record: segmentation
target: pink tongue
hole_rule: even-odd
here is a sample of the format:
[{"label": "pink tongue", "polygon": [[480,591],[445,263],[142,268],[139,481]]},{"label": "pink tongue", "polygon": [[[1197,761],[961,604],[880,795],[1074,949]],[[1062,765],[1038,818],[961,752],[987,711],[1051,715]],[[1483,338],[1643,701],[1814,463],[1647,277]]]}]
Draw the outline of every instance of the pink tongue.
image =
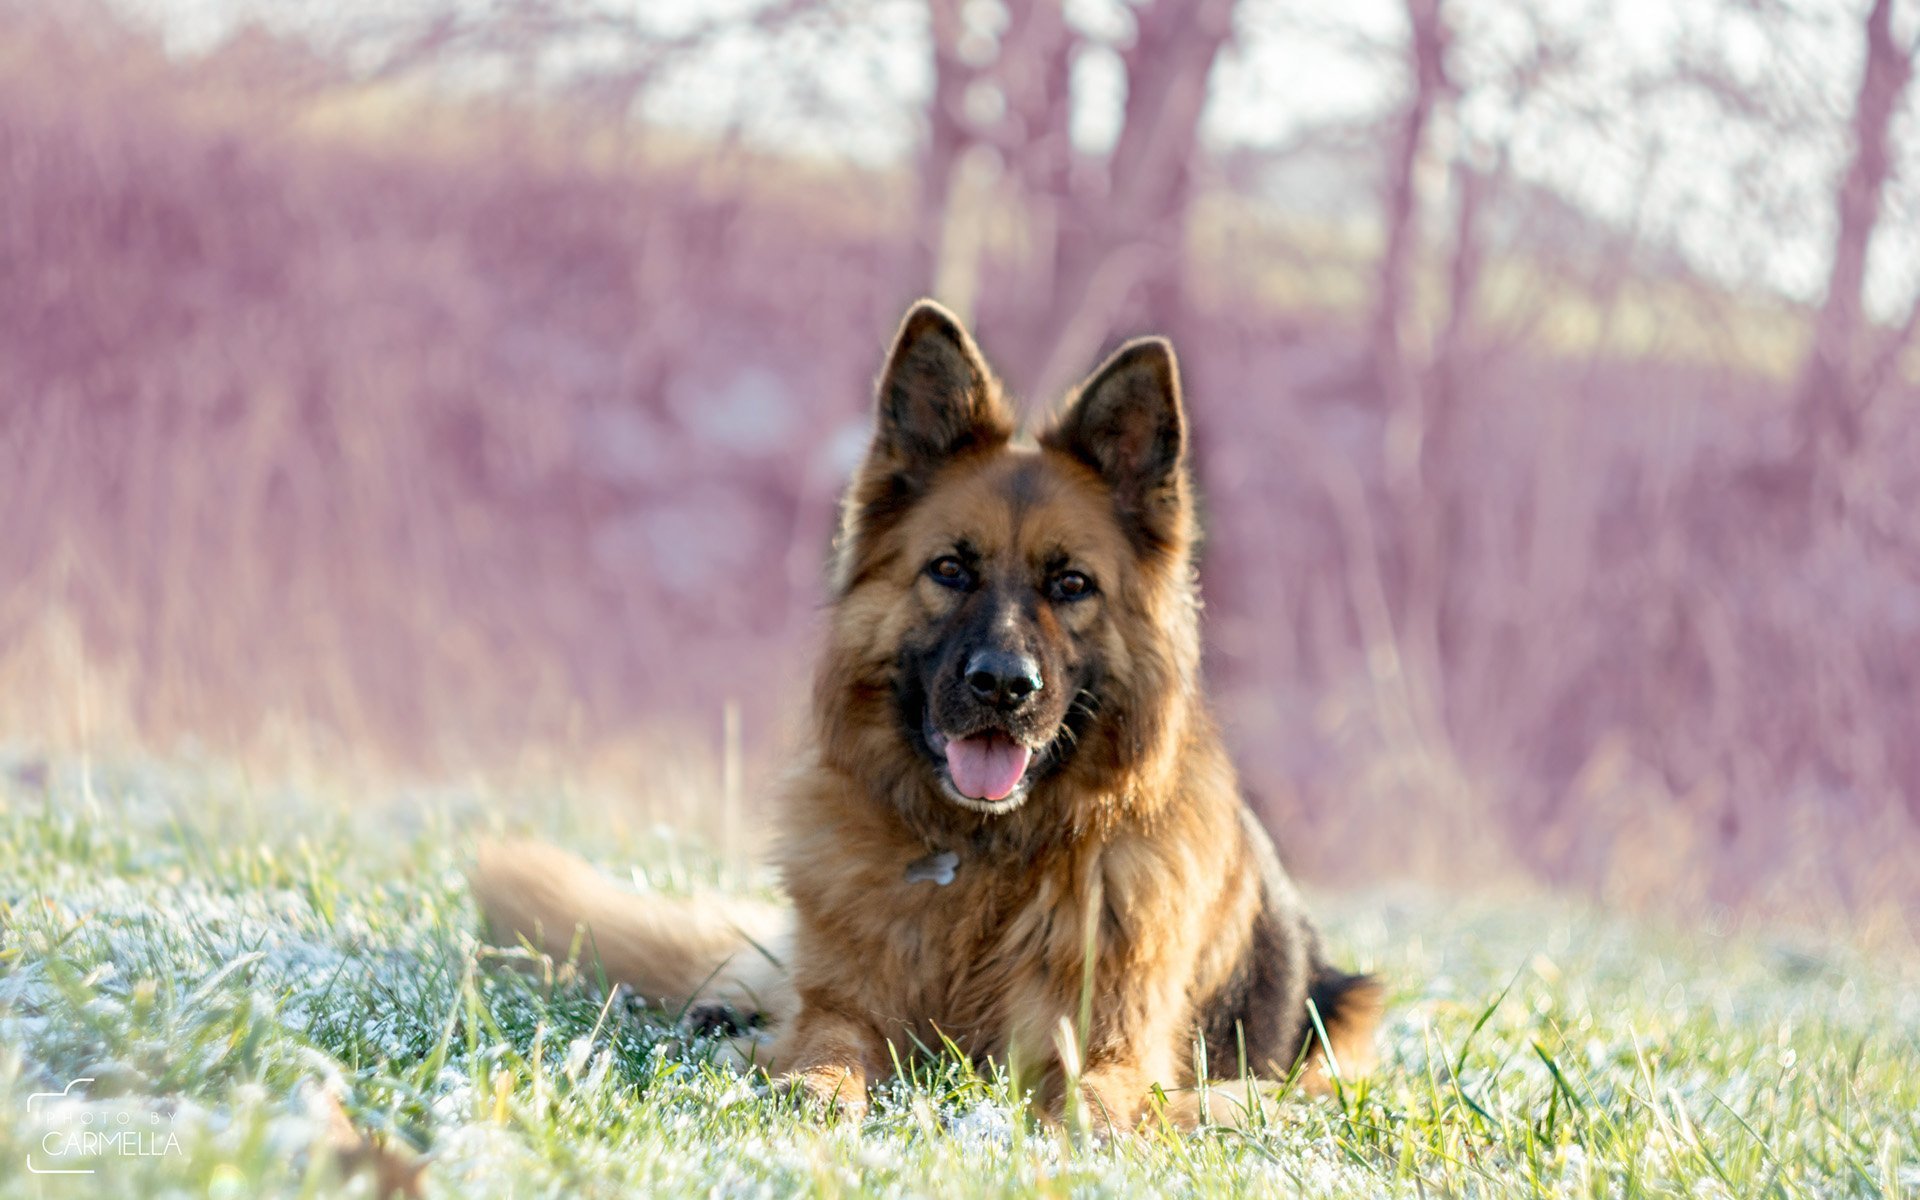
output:
[{"label": "pink tongue", "polygon": [[1008,738],[994,733],[972,737],[952,739],[946,745],[948,767],[954,786],[966,796],[993,801],[1004,799],[1015,790],[1027,768],[1032,753],[1028,748]]}]

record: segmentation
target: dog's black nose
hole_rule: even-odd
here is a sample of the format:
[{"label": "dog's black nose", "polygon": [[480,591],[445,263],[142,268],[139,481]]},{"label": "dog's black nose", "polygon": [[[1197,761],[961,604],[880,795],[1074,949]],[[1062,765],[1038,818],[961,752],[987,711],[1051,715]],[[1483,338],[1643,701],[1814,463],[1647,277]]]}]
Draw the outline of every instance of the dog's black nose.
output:
[{"label": "dog's black nose", "polygon": [[1011,711],[1022,707],[1043,685],[1038,664],[1033,658],[1019,653],[992,649],[977,651],[967,662],[966,683],[975,696],[983,702],[1003,710]]}]

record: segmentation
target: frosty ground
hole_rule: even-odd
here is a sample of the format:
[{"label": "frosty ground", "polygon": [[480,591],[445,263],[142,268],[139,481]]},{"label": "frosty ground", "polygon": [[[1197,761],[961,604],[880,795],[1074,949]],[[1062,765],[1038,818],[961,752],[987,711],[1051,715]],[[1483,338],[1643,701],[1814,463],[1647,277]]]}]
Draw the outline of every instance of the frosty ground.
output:
[{"label": "frosty ground", "polygon": [[1317,899],[1339,955],[1383,974],[1393,989],[1381,1071],[1328,1100],[1292,1100],[1263,1114],[1257,1129],[1084,1141],[1026,1118],[1003,1079],[936,1062],[883,1093],[865,1123],[824,1126],[713,1063],[714,1047],[678,1036],[672,1022],[483,948],[461,873],[477,830],[513,822],[579,848],[642,888],[744,886],[671,830],[586,813],[563,791],[508,802],[476,788],[369,799],[262,784],[230,769],[150,762],[118,765],[10,757],[0,765],[0,1196],[318,1195],[371,1189],[366,1174],[344,1181],[323,1136],[326,1094],[390,1145],[429,1153],[428,1196],[905,1194],[909,1195],[1920,1196],[1920,973],[1911,954],[1775,929],[1737,932],[1636,921],[1538,897],[1462,900],[1402,889]]}]

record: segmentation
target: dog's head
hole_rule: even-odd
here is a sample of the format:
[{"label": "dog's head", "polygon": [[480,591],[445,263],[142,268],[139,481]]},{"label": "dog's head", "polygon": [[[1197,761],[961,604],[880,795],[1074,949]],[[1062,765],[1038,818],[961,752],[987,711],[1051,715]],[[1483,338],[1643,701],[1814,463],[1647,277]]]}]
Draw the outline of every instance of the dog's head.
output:
[{"label": "dog's head", "polygon": [[875,441],[848,495],[837,560],[835,642],[819,697],[831,746],[859,770],[889,773],[896,785],[978,813],[1010,813],[1050,779],[1075,777],[1102,787],[1156,755],[1166,738],[1169,703],[1190,689],[1198,651],[1190,559],[1193,527],[1176,363],[1165,340],[1129,343],[1093,373],[1033,443],[1016,439],[1016,421],[992,374],[961,325],[941,307],[925,301],[907,313],[880,381]]}]

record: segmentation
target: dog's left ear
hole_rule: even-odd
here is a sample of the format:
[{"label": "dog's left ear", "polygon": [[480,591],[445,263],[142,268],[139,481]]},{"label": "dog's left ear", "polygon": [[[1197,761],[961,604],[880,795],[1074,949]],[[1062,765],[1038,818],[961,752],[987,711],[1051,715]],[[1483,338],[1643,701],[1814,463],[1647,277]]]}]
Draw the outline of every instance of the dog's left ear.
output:
[{"label": "dog's left ear", "polygon": [[1189,502],[1185,460],[1186,436],[1176,360],[1170,343],[1162,338],[1144,338],[1127,343],[1088,378],[1057,422],[1040,439],[1044,446],[1070,454],[1099,472],[1113,490],[1117,510],[1131,535],[1144,546],[1166,549],[1185,540]]}]

